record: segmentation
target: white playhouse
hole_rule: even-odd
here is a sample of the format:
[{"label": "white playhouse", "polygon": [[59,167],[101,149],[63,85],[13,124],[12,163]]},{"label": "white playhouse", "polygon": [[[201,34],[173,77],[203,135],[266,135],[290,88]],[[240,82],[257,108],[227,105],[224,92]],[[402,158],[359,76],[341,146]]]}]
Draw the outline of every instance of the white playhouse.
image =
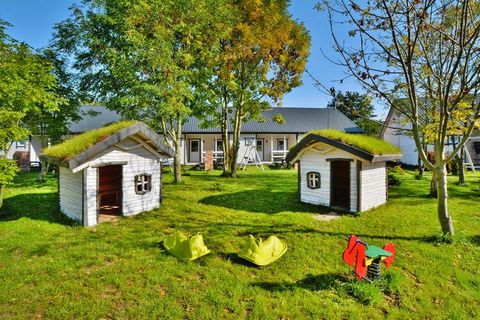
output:
[{"label": "white playhouse", "polygon": [[[332,133],[332,130],[310,132],[296,145],[288,153],[286,160],[291,163],[297,163],[298,171],[298,185],[299,195],[302,202],[321,205],[348,212],[359,212],[368,210],[384,204],[387,200],[388,187],[387,182],[387,162],[398,160],[402,157],[398,148],[380,139],[361,135],[351,135],[340,131]],[[365,148],[364,145],[371,145],[373,148]]]},{"label": "white playhouse", "polygon": [[90,131],[72,138],[60,144],[46,149],[41,156],[42,160],[59,165],[58,181],[60,209],[64,214],[86,226],[91,226],[115,216],[126,216],[133,215],[160,207],[162,195],[162,182],[161,159],[173,157],[174,151],[163,144],[162,138],[145,124],[138,122],[119,122],[106,127]]}]

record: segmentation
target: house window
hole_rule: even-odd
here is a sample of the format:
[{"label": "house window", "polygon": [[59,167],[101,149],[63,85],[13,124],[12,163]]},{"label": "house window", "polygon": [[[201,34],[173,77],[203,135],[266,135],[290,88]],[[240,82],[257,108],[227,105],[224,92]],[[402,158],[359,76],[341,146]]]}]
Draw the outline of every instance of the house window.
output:
[{"label": "house window", "polygon": [[23,141],[17,141],[16,144],[16,148],[25,148],[26,146],[26,142],[22,140]]},{"label": "house window", "polygon": [[223,141],[221,140],[216,140],[216,151],[223,151]]},{"label": "house window", "polygon": [[307,184],[308,188],[313,189],[319,189],[321,185],[320,182],[320,174],[317,172],[308,172],[307,175]]},{"label": "house window", "polygon": [[151,175],[147,174],[144,174],[140,175],[136,175],[135,178],[135,192],[138,194],[143,194],[147,193],[151,191]]},{"label": "house window", "polygon": [[277,150],[284,151],[282,150],[287,150],[288,146],[288,139],[277,139]]}]

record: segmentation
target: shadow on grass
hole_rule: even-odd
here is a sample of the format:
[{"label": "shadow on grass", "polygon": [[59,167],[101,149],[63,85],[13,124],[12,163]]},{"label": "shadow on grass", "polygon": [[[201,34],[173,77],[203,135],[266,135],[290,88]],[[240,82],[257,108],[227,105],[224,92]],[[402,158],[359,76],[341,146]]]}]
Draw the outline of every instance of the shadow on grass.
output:
[{"label": "shadow on grass", "polygon": [[480,235],[473,235],[475,236],[471,236],[470,240],[472,244],[474,244],[480,246]]},{"label": "shadow on grass", "polygon": [[[300,227],[294,224],[281,224],[264,226],[260,225],[218,223],[208,226],[216,230],[227,227],[228,228],[235,228],[241,229],[235,234],[241,237],[251,235],[264,238],[271,235],[288,234],[310,233],[325,236],[336,237],[340,239],[345,239],[345,241],[353,234],[364,240],[369,239],[376,239],[388,241],[402,240],[407,241],[417,241],[429,243],[434,243],[439,241],[437,235],[414,236],[404,235],[378,235],[366,234],[351,232],[353,233],[341,232],[333,232],[323,231],[313,228]],[[478,240],[480,244],[480,236]]]},{"label": "shadow on grass", "polygon": [[28,193],[26,194],[22,194],[10,197],[4,200],[4,204],[0,211],[0,221],[10,221],[17,220],[24,217],[35,220],[41,220],[64,225],[74,225],[77,223],[60,213],[58,207],[58,200],[57,193]]},{"label": "shadow on grass", "polygon": [[241,265],[248,267],[253,267],[258,268],[260,267],[246,260],[239,257],[237,253],[233,252],[231,253],[222,253],[220,252],[216,254],[224,260],[228,260],[232,262],[233,263]]},{"label": "shadow on grass", "polygon": [[328,290],[334,288],[338,287],[341,283],[345,283],[348,279],[343,274],[337,273],[326,273],[328,274],[315,275],[309,274],[303,279],[293,283],[285,282],[264,282],[252,283],[252,286],[261,288],[261,289],[272,292],[278,292],[291,291],[297,289],[306,289],[312,291]]},{"label": "shadow on grass", "polygon": [[56,189],[57,180],[57,176],[52,173],[47,174],[45,183],[38,180],[39,172],[21,172],[15,177],[14,182],[12,189],[36,188],[47,187],[51,187]]},{"label": "shadow on grass", "polygon": [[223,207],[235,210],[243,210],[256,213],[260,213],[273,214],[288,211],[295,212],[326,213],[332,210],[329,208],[317,205],[312,205],[300,202],[298,199],[298,192],[274,192],[267,190],[248,190],[239,192],[209,196],[199,201],[202,204]]}]

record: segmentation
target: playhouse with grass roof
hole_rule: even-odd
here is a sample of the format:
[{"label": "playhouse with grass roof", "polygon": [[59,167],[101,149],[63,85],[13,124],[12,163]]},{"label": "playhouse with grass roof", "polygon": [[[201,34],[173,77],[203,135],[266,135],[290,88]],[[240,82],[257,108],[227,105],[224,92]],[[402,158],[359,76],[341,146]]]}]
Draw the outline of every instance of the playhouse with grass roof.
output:
[{"label": "playhouse with grass roof", "polygon": [[158,208],[161,204],[162,188],[161,159],[173,157],[174,151],[169,147],[165,146],[161,137],[145,124],[139,122],[123,121],[73,137],[60,144],[45,149],[40,157],[44,161],[58,165],[58,185],[60,209],[62,213],[86,226],[91,226],[106,220],[111,220],[119,216],[127,216]]},{"label": "playhouse with grass roof", "polygon": [[402,156],[400,149],[378,138],[356,134],[350,134],[335,130],[320,130],[307,133],[304,138],[289,151],[285,161],[298,164],[298,183],[299,197],[302,202],[327,206],[337,210],[349,212],[360,212],[374,208],[386,203],[388,194],[387,175],[387,162],[400,160]]}]

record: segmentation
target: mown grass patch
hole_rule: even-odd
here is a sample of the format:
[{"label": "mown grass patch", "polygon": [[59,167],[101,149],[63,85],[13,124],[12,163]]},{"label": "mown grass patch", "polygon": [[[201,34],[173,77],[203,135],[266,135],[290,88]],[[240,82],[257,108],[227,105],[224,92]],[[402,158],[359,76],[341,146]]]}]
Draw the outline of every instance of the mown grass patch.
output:
[{"label": "mown grass patch", "polygon": [[[220,172],[205,173],[191,171],[181,186],[171,185],[172,176],[167,174],[164,186],[164,201],[161,209],[90,228],[75,225],[57,213],[55,177],[50,177],[47,184],[38,184],[34,174],[21,174],[12,188],[7,189],[4,208],[0,212],[0,318],[46,318],[225,319],[357,319],[366,318],[471,319],[480,317],[478,308],[480,279],[480,205],[478,201],[480,181],[478,176],[468,175],[468,186],[454,185],[455,177],[450,177],[450,208],[460,240],[449,245],[435,240],[440,231],[435,211],[435,199],[428,197],[428,179],[416,181],[412,172],[400,175],[401,185],[390,188],[390,204],[357,216],[347,216],[328,222],[319,222],[312,218],[312,212],[326,212],[328,209],[299,203],[296,193],[296,172],[292,170],[268,170],[263,172],[250,168],[237,179],[219,178]],[[390,241],[397,245],[398,255],[391,269],[384,271],[385,282],[377,285],[356,282],[350,267],[342,262],[341,256],[349,234],[356,234],[365,241],[381,246]],[[281,259],[268,267],[256,268],[239,260],[236,255],[249,234],[264,237],[273,234],[287,242],[289,249]],[[200,232],[212,253],[192,263],[182,263],[162,250],[158,243],[177,229],[192,234]]]}]

